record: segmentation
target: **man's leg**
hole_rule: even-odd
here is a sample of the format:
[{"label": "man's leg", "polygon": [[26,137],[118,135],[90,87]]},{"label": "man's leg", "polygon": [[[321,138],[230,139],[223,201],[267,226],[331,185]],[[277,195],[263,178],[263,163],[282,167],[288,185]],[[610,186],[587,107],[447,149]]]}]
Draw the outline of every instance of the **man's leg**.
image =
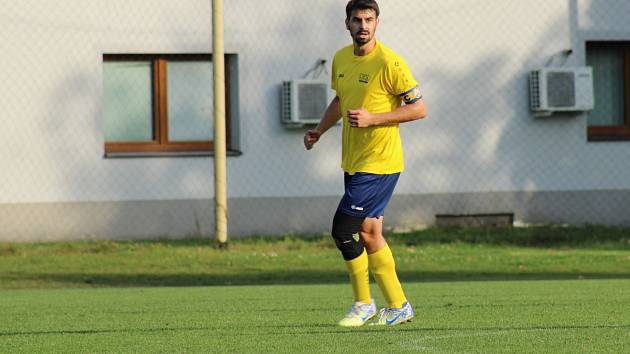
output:
[{"label": "man's leg", "polygon": [[368,304],[371,303],[371,298],[369,286],[368,256],[365,250],[363,242],[360,236],[361,226],[363,222],[364,218],[352,216],[337,211],[333,220],[332,235],[339,250],[340,250],[348,268],[355,301]]},{"label": "man's leg", "polygon": [[360,235],[361,225],[364,218],[352,216],[337,211],[333,221],[332,235],[338,248],[341,252],[346,262],[354,295],[355,301],[350,310],[343,319],[339,321],[339,325],[349,327],[361,326],[376,315],[376,306],[370,295],[369,282],[368,257],[362,242]]},{"label": "man's leg", "polygon": [[407,301],[396,273],[395,266],[395,262],[392,253],[383,236],[383,216],[376,218],[366,218],[363,222],[361,228],[361,236],[368,255],[369,266],[373,273],[378,285],[382,292],[389,308],[402,308],[406,301]]}]

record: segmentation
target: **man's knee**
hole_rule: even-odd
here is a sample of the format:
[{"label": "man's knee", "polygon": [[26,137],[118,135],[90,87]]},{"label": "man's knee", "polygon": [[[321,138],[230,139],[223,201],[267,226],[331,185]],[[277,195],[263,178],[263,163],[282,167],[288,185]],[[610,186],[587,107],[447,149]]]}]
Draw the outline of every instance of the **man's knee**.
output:
[{"label": "man's knee", "polygon": [[343,258],[347,261],[357,258],[364,252],[364,246],[360,236],[361,226],[365,218],[352,216],[337,211],[333,219],[332,236],[335,241],[337,248],[341,251]]},{"label": "man's knee", "polygon": [[376,218],[366,218],[362,224],[360,234],[364,243],[373,243],[378,241],[383,238],[382,230],[383,220],[383,216]]}]

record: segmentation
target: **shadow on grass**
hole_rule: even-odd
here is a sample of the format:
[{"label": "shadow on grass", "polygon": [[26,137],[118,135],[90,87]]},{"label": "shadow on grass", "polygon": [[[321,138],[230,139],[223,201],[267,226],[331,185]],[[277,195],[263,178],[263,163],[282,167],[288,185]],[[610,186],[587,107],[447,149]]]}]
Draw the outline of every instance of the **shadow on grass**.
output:
[{"label": "shadow on grass", "polygon": [[613,249],[630,249],[630,229],[591,225],[579,227],[563,227],[557,226],[514,228],[467,228],[463,227],[441,228],[432,228],[415,232],[393,234],[387,238],[408,245],[420,245],[430,243],[451,243],[458,242],[472,244],[483,244],[541,248],[558,247],[583,248],[602,247]]},{"label": "shadow on grass", "polygon": [[145,333],[162,332],[191,331],[207,331],[211,329],[207,327],[192,327],[178,328],[172,327],[174,328],[162,328],[140,329],[135,328],[133,329],[113,329],[91,330],[68,330],[46,331],[34,331],[0,332],[0,337],[5,336],[20,336],[43,335],[82,335],[103,334],[120,333],[141,332]]},{"label": "shadow on grass", "polygon": [[[422,338],[427,340],[434,339],[445,339],[455,337],[478,336],[482,335],[516,331],[520,332],[533,331],[555,331],[578,330],[609,329],[620,329],[622,330],[630,328],[630,324],[608,325],[570,325],[548,326],[511,326],[501,327],[497,326],[493,327],[465,327],[461,328],[455,327],[435,328],[420,327],[413,325],[403,324],[396,327],[395,331],[423,333],[427,336]],[[310,334],[334,334],[345,333],[354,335],[358,332],[374,333],[375,332],[391,332],[392,329],[385,326],[365,326],[358,328],[332,328],[325,330],[310,330]],[[298,335],[304,334],[303,329],[300,331],[296,330],[293,334]],[[440,335],[432,335],[432,333],[443,333]],[[244,336],[249,334],[243,333],[238,335]],[[267,332],[266,335],[275,334]],[[282,333],[288,333],[284,330]]]},{"label": "shadow on grass", "polygon": [[[490,334],[498,332],[523,331],[585,330],[600,329],[630,329],[630,324],[620,324],[618,325],[595,325],[537,326],[524,326],[460,328],[456,327],[440,328],[429,328],[405,325],[396,327],[396,331],[409,332],[423,332],[429,335],[423,339],[437,339],[429,334],[433,332],[446,333],[436,338],[441,339],[460,336],[466,336],[472,333],[477,335]],[[317,325],[309,324],[298,328],[294,325],[288,326],[264,326],[262,330],[248,333],[231,333],[232,336],[254,336],[279,334],[284,335],[288,334],[305,335],[304,329],[309,327],[309,334],[335,334],[346,333],[356,335],[357,332],[390,332],[392,328],[387,328],[383,326],[370,326],[349,329],[339,327],[333,324]],[[130,328],[114,329],[86,330],[29,331],[0,332],[0,337],[45,335],[83,335],[129,333],[151,333],[189,331],[207,331],[214,330],[218,328],[200,327],[162,327],[146,329]],[[273,331],[280,328],[282,331]]]},{"label": "shadow on grass", "polygon": [[[173,274],[169,275],[157,274],[109,274],[105,273],[93,274],[80,273],[48,274],[24,274],[0,277],[0,281],[8,283],[15,282],[27,283],[34,282],[50,287],[173,287],[205,286],[244,285],[271,285],[294,284],[298,285],[315,284],[344,284],[348,282],[347,273],[340,271],[301,271],[292,271],[262,272],[243,274],[223,274],[219,275],[207,274]],[[535,273],[461,272],[425,272],[399,271],[398,275],[402,282],[478,281],[553,280],[604,279],[630,279],[630,273],[587,273],[577,272]]]},{"label": "shadow on grass", "polygon": [[[424,230],[405,233],[386,233],[388,242],[410,246],[420,246],[428,244],[442,244],[457,243],[499,245],[521,247],[547,248],[552,247],[587,248],[630,249],[630,229],[599,226],[587,226],[583,227],[543,227],[521,228],[432,228]],[[266,244],[300,242],[319,244],[327,248],[335,248],[328,235],[286,235],[281,237],[275,236],[262,236],[232,239],[231,243],[240,244]],[[187,239],[185,240],[150,240],[141,242],[166,244],[171,247],[183,247],[216,245],[216,241],[209,239]]]}]

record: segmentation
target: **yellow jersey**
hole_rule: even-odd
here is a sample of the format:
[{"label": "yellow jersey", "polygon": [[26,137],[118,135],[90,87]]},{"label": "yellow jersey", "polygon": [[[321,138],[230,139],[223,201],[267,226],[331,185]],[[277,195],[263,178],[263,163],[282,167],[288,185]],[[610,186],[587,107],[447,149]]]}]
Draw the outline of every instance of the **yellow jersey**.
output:
[{"label": "yellow jersey", "polygon": [[404,60],[392,50],[377,41],[372,51],[364,56],[355,56],[353,45],[346,46],[336,53],[333,60],[331,85],[340,100],[340,108],[343,120],[342,137],[342,169],[349,174],[360,172],[379,174],[390,174],[403,171],[404,167],[402,145],[398,124],[363,128],[349,127],[347,110],[363,108],[372,113],[380,113],[392,111],[401,105],[403,98],[413,90],[417,90],[417,83]]}]

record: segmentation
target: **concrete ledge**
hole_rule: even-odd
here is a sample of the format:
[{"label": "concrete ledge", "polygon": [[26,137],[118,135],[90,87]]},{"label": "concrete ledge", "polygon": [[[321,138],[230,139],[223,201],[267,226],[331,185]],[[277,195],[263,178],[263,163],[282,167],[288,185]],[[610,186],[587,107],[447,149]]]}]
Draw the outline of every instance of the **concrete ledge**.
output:
[{"label": "concrete ledge", "polygon": [[[0,204],[0,241],[23,242],[89,239],[136,239],[202,237],[211,237],[214,232],[214,214],[213,200],[174,200],[60,203]],[[501,192],[415,195],[395,195],[386,211],[385,224],[388,230],[410,230],[435,225],[437,214],[514,214],[514,223],[519,224],[567,224],[574,225],[593,224],[630,226],[630,191],[622,190],[599,191],[531,192]],[[328,233],[333,215],[340,196],[328,197],[280,198],[237,198],[229,200],[229,237],[243,237],[256,235],[309,234]]]}]

